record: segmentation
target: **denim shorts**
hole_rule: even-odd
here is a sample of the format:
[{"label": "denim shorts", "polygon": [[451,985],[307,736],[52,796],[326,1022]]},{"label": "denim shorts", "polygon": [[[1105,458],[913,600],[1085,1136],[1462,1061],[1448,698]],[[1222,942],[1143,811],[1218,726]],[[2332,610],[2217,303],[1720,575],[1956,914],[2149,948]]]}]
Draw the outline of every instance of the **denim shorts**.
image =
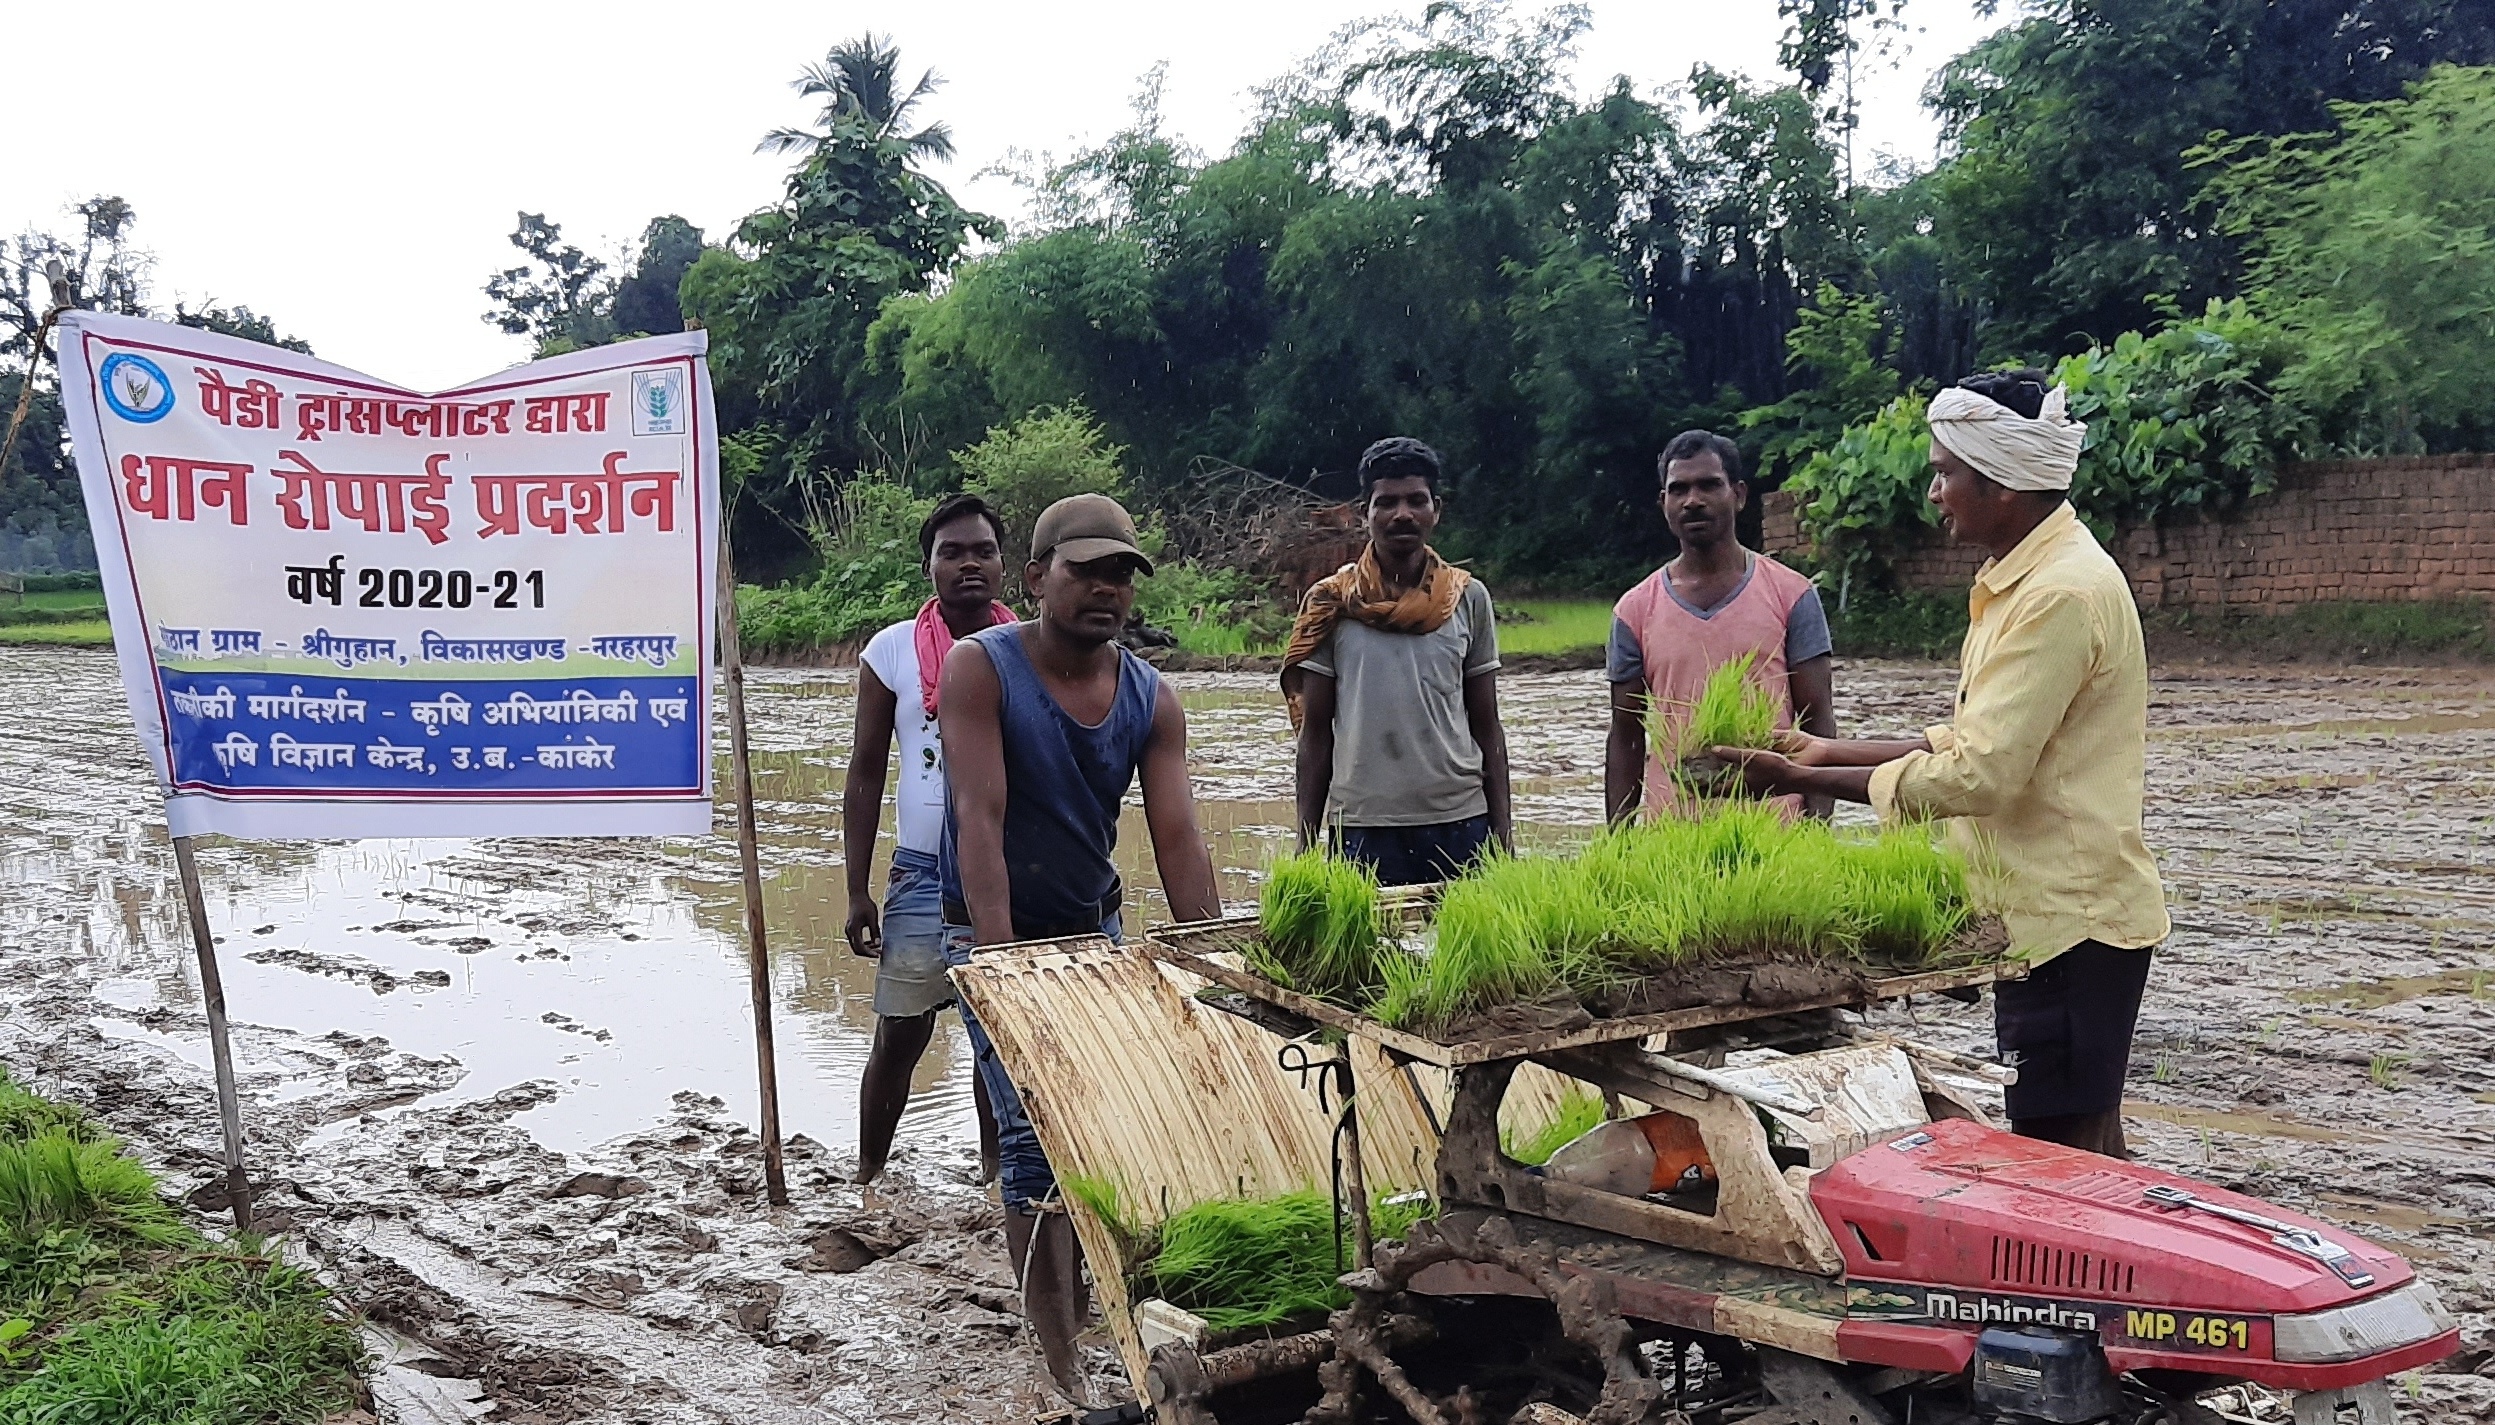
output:
[{"label": "denim shorts", "polygon": [[896,848],[882,916],[883,948],[876,973],[872,1010],[880,1017],[909,1018],[926,1014],[955,1001],[944,952],[938,858],[933,854]]}]

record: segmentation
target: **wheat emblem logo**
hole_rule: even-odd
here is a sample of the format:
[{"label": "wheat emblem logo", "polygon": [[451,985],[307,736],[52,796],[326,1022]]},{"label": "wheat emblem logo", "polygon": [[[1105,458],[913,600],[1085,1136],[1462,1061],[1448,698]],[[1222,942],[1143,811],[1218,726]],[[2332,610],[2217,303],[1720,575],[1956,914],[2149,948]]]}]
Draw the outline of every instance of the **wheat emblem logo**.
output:
[{"label": "wheat emblem logo", "polygon": [[664,369],[636,371],[633,375],[633,390],[631,406],[633,433],[637,436],[684,434],[687,428],[684,385],[681,373]]}]

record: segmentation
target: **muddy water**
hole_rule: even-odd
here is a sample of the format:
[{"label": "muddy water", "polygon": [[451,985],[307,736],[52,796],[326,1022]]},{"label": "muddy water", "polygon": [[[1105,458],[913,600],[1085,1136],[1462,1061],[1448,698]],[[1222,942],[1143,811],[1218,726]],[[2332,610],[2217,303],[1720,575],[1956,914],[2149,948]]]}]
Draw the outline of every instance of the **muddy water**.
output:
[{"label": "muddy water", "polygon": [[[1026,1419],[1049,1399],[1015,1312],[991,1206],[975,1187],[958,1031],[940,1037],[888,1183],[867,1193],[835,1181],[848,1161],[872,970],[846,952],[836,806],[851,704],[846,673],[764,672],[753,700],[794,1206],[770,1211],[757,1199],[748,1013],[730,842],[207,844],[201,857],[239,1035],[254,1159],[301,1243],[421,1360],[384,1381],[532,1420]],[[2176,926],[2145,1006],[2131,1089],[2133,1143],[2146,1158],[2348,1223],[2410,1253],[2464,1313],[2477,1365],[2486,1358],[2495,1227],[2495,679],[2474,673],[2190,671],[2160,677],[2152,715],[2150,837],[2166,868]],[[0,1063],[98,1109],[175,1178],[205,1179],[216,1152],[201,1027],[158,809],[105,655],[0,649]],[[1266,858],[1289,841],[1290,754],[1282,717],[1263,676],[1185,675],[1196,787],[1228,899],[1245,901]],[[1599,674],[1514,677],[1504,691],[1524,839],[1548,845],[1584,835],[1596,819],[1603,725]],[[1839,708],[1851,729],[1902,731],[1947,715],[1947,671],[1914,664],[1842,669]],[[2445,1369],[2402,1387],[2418,1419],[2495,1419],[2495,1381]],[[1984,1049],[1989,1010],[1915,1005],[1921,1035]],[[1157,915],[1140,817],[1130,814],[1123,849],[1146,916]]]},{"label": "muddy water", "polygon": [[[233,1014],[244,1022],[304,1032],[383,1036],[402,1052],[457,1059],[464,1078],[422,1102],[445,1106],[540,1078],[560,1088],[522,1120],[539,1142],[563,1152],[602,1142],[660,1117],[680,1089],[746,1102],[753,1079],[739,884],[725,815],[719,838],[677,842],[501,842],[203,843],[199,859]],[[69,947],[97,968],[98,1027],[109,1036],[148,1040],[150,1012],[198,1002],[170,853],[108,660],[96,653],[0,651],[0,725],[31,730],[0,745],[0,781],[10,823],[0,841],[1,925],[25,948]],[[754,757],[788,1129],[843,1148],[855,1144],[855,1085],[871,1033],[873,966],[848,951],[838,800],[849,753],[852,671],[760,672],[753,674]],[[1201,816],[1229,901],[1253,900],[1258,870],[1291,843],[1290,741],[1268,677],[1208,675],[1187,680]],[[1556,842],[1592,821],[1600,770],[1542,745],[1523,729],[1581,715],[1582,688],[1555,685],[1511,695],[1527,839]],[[951,1016],[921,1068],[909,1132],[959,1140],[970,1126],[965,1045]],[[1122,827],[1121,859],[1150,919],[1165,915],[1138,802]]]}]

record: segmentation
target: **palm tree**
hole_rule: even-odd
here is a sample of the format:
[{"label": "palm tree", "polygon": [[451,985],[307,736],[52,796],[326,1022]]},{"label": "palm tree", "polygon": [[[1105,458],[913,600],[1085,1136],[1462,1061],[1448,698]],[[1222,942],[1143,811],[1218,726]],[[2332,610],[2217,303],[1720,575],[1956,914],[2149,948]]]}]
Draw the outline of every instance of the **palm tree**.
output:
[{"label": "palm tree", "polygon": [[824,144],[838,121],[853,118],[866,120],[878,139],[899,138],[912,158],[950,159],[956,150],[948,125],[933,122],[911,134],[902,132],[912,109],[944,82],[932,69],[924,72],[906,94],[898,92],[898,46],[871,33],[832,46],[821,63],[807,65],[793,86],[805,97],[825,100],[818,121],[821,132],[784,127],[771,131],[758,143],[757,152],[809,154]]}]

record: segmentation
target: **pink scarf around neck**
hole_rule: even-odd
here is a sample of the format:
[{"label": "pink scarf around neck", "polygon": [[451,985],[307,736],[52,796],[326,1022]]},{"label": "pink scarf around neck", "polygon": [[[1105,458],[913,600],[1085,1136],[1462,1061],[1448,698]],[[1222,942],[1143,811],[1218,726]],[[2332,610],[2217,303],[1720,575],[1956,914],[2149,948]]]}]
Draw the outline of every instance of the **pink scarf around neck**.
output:
[{"label": "pink scarf around neck", "polygon": [[[943,661],[957,640],[943,616],[937,599],[929,598],[915,617],[914,641],[922,705],[926,716],[933,717],[938,714],[938,682]],[[990,626],[1018,622],[1018,616],[1009,606],[999,601],[992,601],[990,608]]]}]

